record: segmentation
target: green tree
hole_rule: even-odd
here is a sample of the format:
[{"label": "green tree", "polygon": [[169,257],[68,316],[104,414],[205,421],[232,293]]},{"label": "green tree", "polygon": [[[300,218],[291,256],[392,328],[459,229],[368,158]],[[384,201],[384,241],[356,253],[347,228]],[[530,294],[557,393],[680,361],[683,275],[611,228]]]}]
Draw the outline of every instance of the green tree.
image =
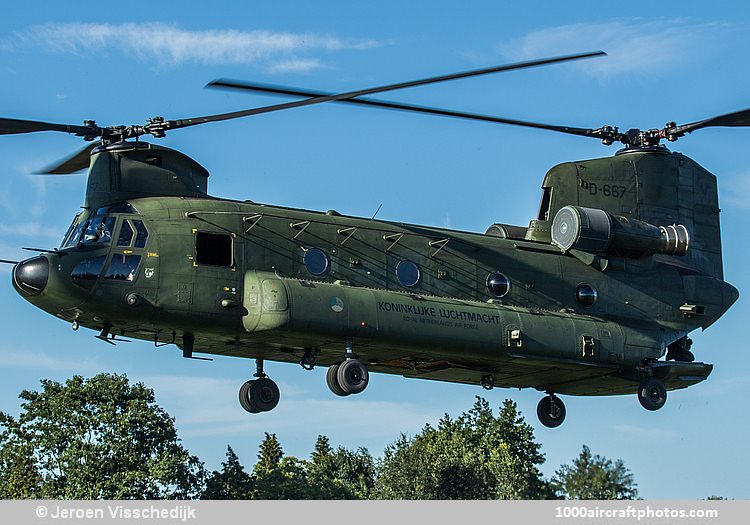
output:
[{"label": "green tree", "polygon": [[[33,457],[33,450],[29,444],[23,432],[9,432],[7,425],[0,435],[0,499],[40,498],[41,476]],[[5,424],[5,415],[0,412],[0,426]]]},{"label": "green tree", "polygon": [[130,384],[125,375],[99,374],[87,380],[76,375],[63,384],[48,380],[41,380],[42,391],[22,391],[21,414],[16,418],[0,412],[0,493],[2,497],[23,498],[28,497],[73,499],[192,498],[201,492],[204,474],[203,465],[182,446],[175,430],[174,421],[155,401],[154,392],[140,383]]},{"label": "green tree", "polygon": [[334,451],[330,445],[327,437],[320,435],[317,439],[311,459],[307,464],[307,473],[312,495],[316,499],[368,499],[374,485],[375,467],[373,458],[365,448],[358,448],[355,452],[341,447]]},{"label": "green tree", "polygon": [[634,481],[633,475],[625,466],[622,460],[618,459],[615,463],[604,457],[597,455],[592,455],[588,446],[583,445],[582,450],[578,457],[572,461],[572,465],[563,464],[552,479],[552,484],[557,494],[568,499],[583,500],[628,500],[637,498],[637,485]]},{"label": "green tree", "polygon": [[518,412],[515,403],[506,400],[496,418],[485,399],[478,398],[471,410],[454,420],[446,414],[435,428],[427,424],[412,440],[403,435],[386,449],[383,459],[379,462],[375,493],[377,497],[391,499],[479,499],[542,498],[549,497],[553,494],[542,478],[538,467],[544,460],[539,444],[534,441],[533,430]]},{"label": "green tree", "polygon": [[282,447],[275,434],[266,433],[265,438],[261,444],[257,462],[253,470],[254,488],[252,493],[253,499],[275,500],[282,499],[309,499],[311,494],[306,471],[305,462],[292,456],[284,457]]},{"label": "green tree", "polygon": [[508,457],[506,462],[492,462],[493,466],[498,469],[495,474],[499,482],[497,496],[502,499],[549,499],[555,496],[548,483],[543,480],[539,465],[544,464],[545,458],[541,451],[541,444],[535,441],[533,427],[525,421],[518,410],[516,403],[509,399],[504,400],[497,418],[492,419],[492,412],[487,400],[478,398],[469,415],[475,428],[484,429],[481,433],[484,448],[491,450],[503,447],[507,450]]},{"label": "green tree", "polygon": [[252,496],[253,486],[253,481],[251,476],[245,471],[236,454],[230,446],[227,446],[226,461],[222,463],[222,470],[213,472],[206,480],[206,489],[201,497],[202,499],[225,500],[237,500],[248,499]]}]

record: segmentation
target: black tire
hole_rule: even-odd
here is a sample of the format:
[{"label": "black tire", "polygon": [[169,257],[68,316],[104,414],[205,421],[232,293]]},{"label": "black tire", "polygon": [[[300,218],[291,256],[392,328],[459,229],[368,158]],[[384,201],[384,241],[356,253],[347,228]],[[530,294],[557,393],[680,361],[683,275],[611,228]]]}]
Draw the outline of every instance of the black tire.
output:
[{"label": "black tire", "polygon": [[549,428],[555,428],[561,425],[565,419],[566,415],[566,409],[563,401],[555,396],[548,395],[540,400],[537,407],[537,415],[540,422],[545,426]]},{"label": "black tire", "polygon": [[638,392],[638,399],[641,405],[646,409],[652,411],[656,411],[663,407],[667,399],[667,391],[662,381],[655,378],[647,378],[639,385]]},{"label": "black tire", "polygon": [[254,407],[249,396],[249,391],[255,380],[249,380],[242,385],[239,391],[239,402],[243,409],[250,413],[258,413],[261,411],[255,407]]},{"label": "black tire", "polygon": [[338,370],[340,365],[338,364],[334,364],[329,367],[326,376],[326,381],[329,388],[335,395],[344,397],[349,395],[349,393],[343,390],[341,386],[339,385],[337,377]]},{"label": "black tire", "polygon": [[337,373],[337,381],[341,389],[350,394],[356,394],[362,392],[366,388],[369,381],[369,374],[365,365],[357,359],[348,359],[339,365]]},{"label": "black tire", "polygon": [[266,412],[272,410],[278,405],[280,398],[280,392],[278,387],[274,381],[267,377],[263,377],[254,381],[249,388],[248,392],[250,403],[261,412]]}]

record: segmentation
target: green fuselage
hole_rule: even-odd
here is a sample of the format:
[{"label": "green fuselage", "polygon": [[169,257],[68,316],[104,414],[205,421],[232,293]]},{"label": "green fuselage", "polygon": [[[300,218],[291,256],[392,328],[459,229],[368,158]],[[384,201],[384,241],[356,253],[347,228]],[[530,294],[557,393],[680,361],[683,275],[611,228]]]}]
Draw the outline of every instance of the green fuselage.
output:
[{"label": "green fuselage", "polygon": [[[374,371],[430,379],[477,384],[488,381],[497,386],[522,387],[580,395],[633,393],[638,383],[638,367],[662,358],[668,346],[697,328],[710,326],[737,298],[737,291],[721,278],[673,256],[608,257],[606,268],[530,235],[502,237],[308,211],[203,196],[145,196],[124,192],[120,206],[90,204],[74,225],[59,252],[42,255],[49,265],[48,279],[39,293],[23,293],[29,301],[53,315],[98,331],[181,346],[189,336],[195,352],[298,363],[303,353],[312,353],[323,366],[340,361],[345,340],[352,340],[356,354]],[[712,366],[701,363],[677,363],[657,371],[669,389],[682,388],[707,378]],[[508,277],[507,294],[492,295],[487,278],[495,272]],[[590,307],[576,297],[584,283],[598,292]],[[102,188],[93,183],[90,175],[89,198]]]}]

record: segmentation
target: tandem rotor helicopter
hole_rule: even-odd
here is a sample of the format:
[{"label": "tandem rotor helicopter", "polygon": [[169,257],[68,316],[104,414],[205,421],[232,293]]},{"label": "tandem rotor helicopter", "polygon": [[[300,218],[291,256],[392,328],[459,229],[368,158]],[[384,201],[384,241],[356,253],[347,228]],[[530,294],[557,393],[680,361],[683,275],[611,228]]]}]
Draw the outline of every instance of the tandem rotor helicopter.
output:
[{"label": "tandem rotor helicopter", "polygon": [[[657,410],[665,404],[668,390],[685,388],[707,379],[713,365],[694,361],[689,333],[710,326],[738,299],[738,290],[723,280],[717,178],[690,158],[660,145],[702,128],[750,126],[750,109],[683,125],[672,122],[659,129],[621,131],[609,126],[592,129],[551,125],[366,98],[379,92],[605,55],[600,51],[505,65],[337,94],[227,80],[213,81],[209,87],[269,93],[298,99],[290,102],[223,114],[176,120],[154,117],[143,125],[102,127],[90,120],[75,126],[0,117],[0,135],[55,131],[77,135],[91,144],[46,172],[61,175],[89,168],[83,211],[75,217],[59,247],[13,264],[13,287],[30,303],[67,322],[95,330],[101,340],[112,345],[126,337],[179,346],[186,359],[197,353],[256,359],[257,372],[238,392],[242,407],[252,414],[272,410],[280,400],[279,388],[264,372],[264,361],[296,362],[306,369],[327,365],[327,385],[338,397],[361,393],[369,385],[369,372],[493,387],[533,388],[545,393],[536,410],[540,421],[549,428],[561,425],[567,412],[559,395],[599,396],[635,393],[645,409]],[[558,164],[544,176],[539,211],[527,227],[493,223],[485,233],[474,233],[213,197],[207,193],[208,170],[182,152],[138,140],[143,134],[159,138],[174,129],[327,102],[337,102],[544,129],[625,145],[611,157]]]}]

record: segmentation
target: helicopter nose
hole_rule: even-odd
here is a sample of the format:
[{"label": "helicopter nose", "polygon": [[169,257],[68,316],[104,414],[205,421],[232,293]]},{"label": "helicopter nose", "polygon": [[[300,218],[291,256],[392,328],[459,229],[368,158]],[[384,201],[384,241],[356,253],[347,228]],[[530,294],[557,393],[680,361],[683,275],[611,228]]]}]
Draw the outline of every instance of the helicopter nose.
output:
[{"label": "helicopter nose", "polygon": [[21,262],[16,265],[13,270],[13,283],[18,292],[23,296],[32,296],[40,294],[47,284],[49,275],[49,263],[46,257],[39,256]]}]

